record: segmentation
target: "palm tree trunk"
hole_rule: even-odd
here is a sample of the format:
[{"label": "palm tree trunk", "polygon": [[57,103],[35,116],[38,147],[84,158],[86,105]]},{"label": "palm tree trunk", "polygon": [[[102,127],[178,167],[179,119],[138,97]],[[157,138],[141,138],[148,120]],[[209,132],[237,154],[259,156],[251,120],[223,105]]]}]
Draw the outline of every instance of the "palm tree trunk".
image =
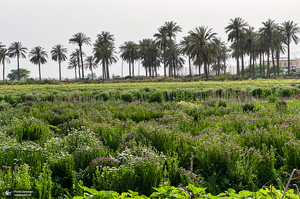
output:
[{"label": "palm tree trunk", "polygon": [[132,75],[134,78],[134,58],[132,61]]},{"label": "palm tree trunk", "polygon": [[218,59],[218,67],[217,76],[220,76],[220,72],[221,66],[220,67],[221,63],[220,65],[220,59]]},{"label": "palm tree trunk", "polygon": [[242,76],[244,76],[244,54],[242,52],[241,56],[242,66]]},{"label": "palm tree trunk", "polygon": [[274,51],[272,50],[271,54],[272,52],[271,56],[272,54],[272,61],[274,73],[274,77],[276,77],[276,71],[275,62],[274,55]]},{"label": "palm tree trunk", "polygon": [[91,66],[91,68],[92,80],[94,79],[93,76],[93,70]]},{"label": "palm tree trunk", "polygon": [[252,68],[251,65],[251,61],[252,57],[250,52],[250,56],[249,54],[250,58],[250,62],[249,69],[249,77],[251,77],[251,72]]},{"label": "palm tree trunk", "polygon": [[20,77],[19,64],[19,54],[17,54],[17,61],[18,75],[18,81],[20,81]]},{"label": "palm tree trunk", "polygon": [[109,67],[108,60],[106,60],[106,68],[107,72],[106,70],[107,74],[107,79],[111,78],[110,77],[109,74],[109,70],[108,65]]},{"label": "palm tree trunk", "polygon": [[84,79],[84,71],[83,58],[82,48],[80,44],[79,46],[80,54],[81,63],[82,71],[82,79]]},{"label": "palm tree trunk", "polygon": [[175,65],[176,64],[172,63],[174,73],[173,74],[174,78],[176,75],[176,70]]},{"label": "palm tree trunk", "polygon": [[166,49],[165,42],[164,45],[163,53],[164,59],[164,75],[166,78],[167,73],[166,75],[166,57],[165,53]]},{"label": "palm tree trunk", "polygon": [[263,77],[265,77],[265,66],[264,61],[265,63],[264,55],[265,53],[262,54],[263,58],[263,63],[262,61],[263,65]]},{"label": "palm tree trunk", "polygon": [[38,64],[39,68],[39,79],[41,82],[41,72],[40,63]]},{"label": "palm tree trunk", "polygon": [[4,58],[2,64],[3,62],[3,82],[5,79],[5,60]]},{"label": "palm tree trunk", "polygon": [[[236,55],[237,63],[237,76],[240,76],[239,60],[239,49],[237,49],[237,57]],[[238,45],[239,43],[239,41],[238,34],[237,32],[236,41]]]},{"label": "palm tree trunk", "polygon": [[80,80],[81,78],[81,71],[80,73],[81,70],[79,56],[77,60],[78,67],[79,71],[78,69],[79,77]]},{"label": "palm tree trunk", "polygon": [[147,80],[148,74],[147,67],[145,67],[146,78]]},{"label": "palm tree trunk", "polygon": [[290,76],[290,39],[288,36],[288,43],[287,41],[288,45],[288,76]]},{"label": "palm tree trunk", "polygon": [[191,77],[192,77],[191,64],[190,54],[189,56],[188,54],[189,64],[189,72]]},{"label": "palm tree trunk", "polygon": [[171,76],[172,75],[173,77],[172,72],[172,57],[171,52],[172,38],[173,37],[169,36],[170,40],[169,45],[169,71],[172,73],[168,76]]},{"label": "palm tree trunk", "polygon": [[253,51],[252,57],[253,65],[252,63],[253,67],[253,77],[255,77],[255,55]]},{"label": "palm tree trunk", "polygon": [[270,58],[269,60],[270,54],[268,49],[267,56],[267,78],[270,78]]},{"label": "palm tree trunk", "polygon": [[277,68],[277,75],[279,78],[279,61],[280,55],[280,51],[277,51],[276,54]]},{"label": "palm tree trunk", "polygon": [[77,78],[77,71],[76,70],[77,66],[73,68],[75,68],[75,81]]},{"label": "palm tree trunk", "polygon": [[61,61],[59,59],[59,79],[61,82]]},{"label": "palm tree trunk", "polygon": [[129,57],[129,76],[131,76],[131,61]]},{"label": "palm tree trunk", "polygon": [[262,53],[260,51],[259,56],[260,62],[259,60],[260,64],[259,62],[260,66],[260,77],[262,77],[262,64],[261,60],[262,62],[261,55]]},{"label": "palm tree trunk", "polygon": [[208,78],[207,65],[206,61],[204,61],[204,72],[206,76],[207,80]]}]

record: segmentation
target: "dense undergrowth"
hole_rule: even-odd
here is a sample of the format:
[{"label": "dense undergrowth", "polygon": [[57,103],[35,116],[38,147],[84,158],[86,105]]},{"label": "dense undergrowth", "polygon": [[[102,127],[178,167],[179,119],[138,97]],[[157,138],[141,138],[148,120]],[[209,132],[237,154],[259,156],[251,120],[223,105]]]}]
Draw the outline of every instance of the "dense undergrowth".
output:
[{"label": "dense undergrowth", "polygon": [[[0,126],[1,130],[0,143],[0,189],[34,189],[40,198],[76,196],[83,197],[83,188],[98,191],[110,190],[125,195],[138,193],[139,197],[150,196],[160,198],[156,194],[164,193],[159,187],[164,187],[168,193],[184,190],[189,194],[188,186],[205,187],[205,197],[225,193],[230,196],[229,187],[239,192],[245,190],[254,195],[264,186],[276,188],[279,194],[287,182],[283,172],[291,172],[300,165],[300,116],[299,85],[279,86],[272,87],[227,88],[199,89],[154,89],[148,87],[136,90],[70,91],[72,92],[33,91],[28,93],[6,94],[0,95]],[[115,192],[101,192],[105,194]]]}]

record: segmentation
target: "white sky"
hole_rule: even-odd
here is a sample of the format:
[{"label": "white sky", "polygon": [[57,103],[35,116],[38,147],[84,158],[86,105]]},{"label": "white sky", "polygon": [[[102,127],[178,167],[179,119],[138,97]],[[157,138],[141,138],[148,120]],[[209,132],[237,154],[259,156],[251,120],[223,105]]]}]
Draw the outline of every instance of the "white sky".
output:
[{"label": "white sky", "polygon": [[[58,78],[58,63],[51,60],[50,52],[53,46],[57,44],[62,44],[68,48],[68,55],[78,46],[69,44],[69,40],[76,32],[83,32],[92,39],[93,44],[97,35],[103,31],[108,31],[115,36],[116,42],[117,52],[119,52],[119,46],[125,42],[131,40],[136,42],[145,38],[153,38],[153,34],[157,32],[157,29],[167,21],[173,21],[182,27],[183,32],[178,34],[177,42],[191,30],[198,26],[205,25],[214,30],[223,40],[227,41],[227,36],[224,31],[231,18],[240,17],[242,18],[257,30],[262,26],[262,22],[271,19],[278,23],[289,20],[295,21],[300,26],[300,0],[209,0],[205,1],[201,0],[86,0],[0,0],[0,41],[8,47],[12,42],[19,41],[29,50],[36,46],[43,46],[48,53],[48,62],[42,66],[42,78]],[[31,77],[38,78],[38,66],[31,64],[28,59],[20,59],[20,67],[25,68],[31,71]],[[62,67],[62,77],[74,78],[74,70],[67,70],[67,62],[63,62]],[[118,63],[110,67],[110,74],[120,75],[122,62],[120,58]],[[300,58],[300,46],[293,44],[290,52],[294,53],[299,52],[295,56]],[[16,59],[11,59],[11,64],[7,64],[6,71],[8,72],[12,69],[16,69]],[[83,46],[83,49],[87,55],[92,55],[92,46]],[[124,76],[128,75],[128,65],[124,61]],[[101,75],[101,66],[95,71],[98,76]],[[233,60],[229,62],[233,66],[236,62]],[[139,71],[136,65],[135,74]],[[141,74],[144,74],[144,69],[141,68]],[[160,70],[160,74],[163,74],[163,70]],[[295,57],[292,53],[290,57]],[[90,73],[87,70],[85,74]],[[0,68],[2,72],[2,64]]]}]

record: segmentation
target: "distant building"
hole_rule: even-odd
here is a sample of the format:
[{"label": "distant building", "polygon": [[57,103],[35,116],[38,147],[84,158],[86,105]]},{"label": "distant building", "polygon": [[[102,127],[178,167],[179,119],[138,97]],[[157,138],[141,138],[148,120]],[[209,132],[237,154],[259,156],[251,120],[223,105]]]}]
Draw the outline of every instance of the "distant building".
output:
[{"label": "distant building", "polygon": [[[298,59],[296,58],[292,59],[291,57],[290,62],[290,68],[291,72],[298,72],[300,69],[300,58]],[[285,72],[286,74],[288,70],[288,58],[286,57],[281,57],[279,60],[279,65],[283,67]],[[274,66],[273,65],[271,58],[270,61],[270,67]],[[275,65],[277,64],[277,60],[275,58]],[[264,64],[267,65],[267,61],[265,61]]]}]

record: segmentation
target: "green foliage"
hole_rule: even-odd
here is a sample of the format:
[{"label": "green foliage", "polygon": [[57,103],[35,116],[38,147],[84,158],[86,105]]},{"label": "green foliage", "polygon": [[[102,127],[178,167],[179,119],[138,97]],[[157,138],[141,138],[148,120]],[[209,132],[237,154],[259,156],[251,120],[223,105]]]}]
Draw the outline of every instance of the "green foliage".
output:
[{"label": "green foliage", "polygon": [[[20,76],[20,80],[25,80],[29,78],[30,73],[31,72],[26,69],[20,68],[19,71]],[[18,80],[18,70],[14,70],[14,69],[6,76],[11,80]]]},{"label": "green foliage", "polygon": [[248,112],[246,111],[250,112],[249,111],[253,112],[255,107],[256,106],[252,103],[246,103],[242,105],[242,108],[244,112]]},{"label": "green foliage", "polygon": [[156,91],[152,93],[151,93],[148,101],[151,103],[152,102],[162,103],[163,101],[163,95],[162,91]]}]

